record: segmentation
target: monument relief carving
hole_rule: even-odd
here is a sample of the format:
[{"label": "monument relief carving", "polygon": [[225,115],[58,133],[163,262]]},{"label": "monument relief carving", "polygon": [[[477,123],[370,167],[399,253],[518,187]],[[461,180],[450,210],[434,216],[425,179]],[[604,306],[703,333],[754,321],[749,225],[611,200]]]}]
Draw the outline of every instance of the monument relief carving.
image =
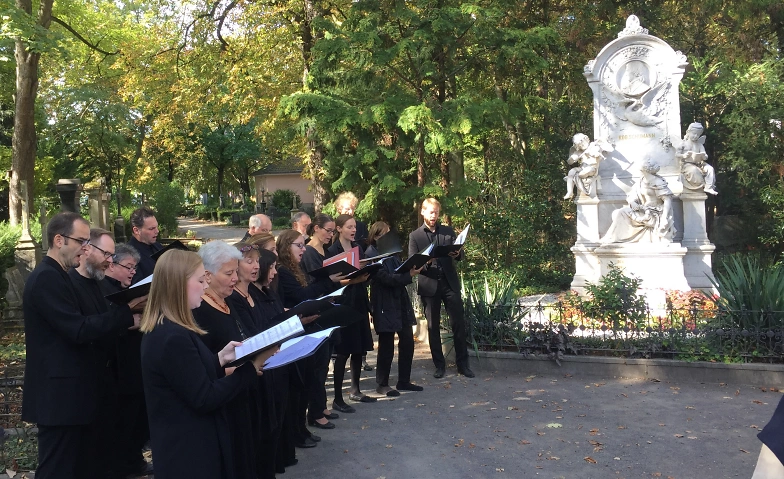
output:
[{"label": "monument relief carving", "polygon": [[570,155],[566,162],[570,165],[577,165],[569,170],[568,174],[564,179],[567,184],[567,192],[563,199],[568,199],[574,197],[574,188],[575,186],[586,195],[591,196],[596,196],[598,172],[601,161],[606,157],[606,154],[611,152],[615,149],[609,143],[603,140],[598,140],[591,142],[589,137],[582,133],[577,133],[573,138],[573,145],[570,149]]},{"label": "monument relief carving", "polygon": [[704,147],[706,137],[702,134],[704,129],[701,123],[691,123],[688,128],[683,139],[679,143],[675,157],[680,161],[681,175],[681,180],[685,188],[692,190],[703,190],[707,193],[714,195],[718,194],[715,188],[715,172],[713,167],[706,162],[708,157]]}]

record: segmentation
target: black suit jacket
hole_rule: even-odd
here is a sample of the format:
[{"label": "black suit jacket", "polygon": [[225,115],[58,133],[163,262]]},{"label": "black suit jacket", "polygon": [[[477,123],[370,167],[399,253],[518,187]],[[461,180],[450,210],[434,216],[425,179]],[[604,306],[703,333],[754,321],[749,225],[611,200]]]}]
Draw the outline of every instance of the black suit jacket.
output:
[{"label": "black suit jacket", "polygon": [[232,375],[225,376],[216,354],[212,353],[197,334],[165,319],[154,330],[144,335],[141,350],[144,388],[151,434],[151,444],[155,452],[155,479],[229,479],[235,477],[231,449],[231,432],[224,407],[238,394],[258,381],[252,363],[246,363],[236,369]]},{"label": "black suit jacket", "polygon": [[49,426],[80,425],[89,424],[95,420],[99,404],[100,372],[105,365],[105,357],[94,343],[121,333],[134,324],[130,309],[126,306],[117,306],[126,313],[121,320],[113,313],[86,315],[81,312],[75,289],[66,271],[52,258],[44,257],[42,263],[37,266],[26,282],[23,295],[23,305],[27,354],[22,412],[22,420]]},{"label": "black suit jacket", "polygon": [[[435,264],[430,264],[425,267],[420,274],[418,280],[418,294],[421,296],[433,296],[436,294],[438,285],[438,269]],[[435,261],[437,261],[443,275],[443,279],[452,290],[459,293],[461,289],[460,281],[456,271],[453,258],[449,257],[439,258]],[[409,235],[409,256],[420,252],[431,244],[425,231],[426,226],[424,224]],[[454,230],[450,227],[441,224],[437,224],[435,234],[435,242],[437,246],[454,244],[456,237]],[[458,260],[462,258],[462,252]]]}]

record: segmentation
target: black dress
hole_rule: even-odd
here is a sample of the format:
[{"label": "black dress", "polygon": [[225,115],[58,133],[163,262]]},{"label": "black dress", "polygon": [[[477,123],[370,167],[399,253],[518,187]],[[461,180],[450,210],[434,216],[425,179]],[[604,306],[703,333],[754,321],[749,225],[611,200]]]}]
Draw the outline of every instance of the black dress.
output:
[{"label": "black dress", "polygon": [[[372,335],[370,327],[368,314],[370,311],[367,288],[367,283],[360,283],[347,286],[339,301],[341,305],[350,307],[362,316],[360,320],[340,329],[340,341],[335,347],[335,352],[342,355],[361,354],[374,348]],[[340,241],[336,241],[326,252],[329,258],[344,252]],[[360,258],[364,259],[364,253],[360,247]],[[357,245],[352,242],[352,247]]]},{"label": "black dress", "polygon": [[[234,477],[240,479],[256,479],[258,462],[257,453],[261,445],[259,416],[256,404],[259,399],[258,379],[253,386],[238,394],[227,404],[227,417],[232,438],[232,458],[234,465]],[[240,341],[257,333],[254,327],[243,322],[237,311],[231,308],[229,315],[218,310],[204,300],[200,307],[193,310],[194,317],[199,326],[208,332],[200,338],[211,352],[216,353],[223,349],[229,341]]]},{"label": "black dress", "polygon": [[[321,268],[326,257],[313,247],[307,245],[303,254],[300,264],[301,268],[307,273],[315,270]],[[311,283],[316,279],[308,274],[308,282]]]},{"label": "black dress", "polygon": [[227,419],[226,406],[238,395],[257,382],[253,364],[247,363],[237,368],[232,375],[226,377],[217,357],[206,347],[198,334],[165,319],[154,330],[143,335],[141,351],[144,386],[149,418],[156,479],[232,479],[240,476],[235,473],[233,465],[231,430]]}]

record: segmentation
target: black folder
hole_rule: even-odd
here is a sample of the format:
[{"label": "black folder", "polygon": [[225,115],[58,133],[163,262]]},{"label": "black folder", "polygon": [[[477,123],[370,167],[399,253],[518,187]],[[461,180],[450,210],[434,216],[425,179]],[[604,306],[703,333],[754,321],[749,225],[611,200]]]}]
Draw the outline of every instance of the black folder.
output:
[{"label": "black folder", "polygon": [[404,263],[394,270],[395,273],[400,274],[409,273],[410,270],[414,268],[419,268],[425,265],[432,257],[428,255],[420,253],[415,253],[408,258]]},{"label": "black folder", "polygon": [[127,304],[132,300],[149,294],[153,275],[150,275],[128,288],[106,296],[104,297],[113,303],[122,305]]},{"label": "black folder", "polygon": [[150,257],[156,262],[160,256],[167,251],[174,249],[176,249],[188,251],[188,247],[178,240],[176,240],[171,243],[155,253]]},{"label": "black folder", "polygon": [[345,261],[338,261],[329,265],[307,272],[312,276],[318,278],[326,278],[337,273],[344,275],[352,273],[357,271],[357,268]]}]

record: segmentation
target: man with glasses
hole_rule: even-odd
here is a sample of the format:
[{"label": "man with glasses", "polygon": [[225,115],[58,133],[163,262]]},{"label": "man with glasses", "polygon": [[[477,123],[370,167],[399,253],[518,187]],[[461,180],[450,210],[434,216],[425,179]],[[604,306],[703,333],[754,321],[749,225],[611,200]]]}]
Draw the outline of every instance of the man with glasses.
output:
[{"label": "man with glasses", "polygon": [[[90,245],[90,224],[76,213],[61,213],[54,216],[47,225],[48,252],[24,284],[23,305],[27,355],[21,420],[38,424],[38,467],[35,476],[42,479],[53,478],[61,479],[106,477],[103,471],[95,470],[100,431],[108,426],[100,420],[106,393],[106,358],[98,344],[113,338],[134,326],[132,308],[138,306],[141,300],[117,307],[116,311],[103,314],[84,314],[68,270],[79,266],[95,248]],[[104,299],[99,295],[94,304]]]},{"label": "man with glasses", "polygon": [[[153,473],[152,464],[148,464],[143,457],[143,448],[150,436],[142,381],[140,348],[143,334],[138,331],[129,331],[116,339],[117,411],[116,415],[117,443],[115,447],[120,471],[125,475],[148,475]],[[129,244],[116,244],[114,257],[106,271],[106,277],[100,283],[104,296],[126,289],[131,285],[140,257],[139,253]]]},{"label": "man with glasses", "polygon": [[312,221],[310,216],[304,212],[297,212],[291,219],[291,228],[297,231],[301,234],[306,238],[306,243],[310,239],[310,235],[307,232],[308,228]]},{"label": "man with glasses", "polygon": [[157,219],[153,210],[145,207],[142,207],[135,210],[130,217],[130,222],[132,226],[132,237],[127,243],[137,250],[140,256],[136,274],[134,275],[133,284],[153,273],[155,262],[152,255],[164,248],[157,240],[159,232]]}]

